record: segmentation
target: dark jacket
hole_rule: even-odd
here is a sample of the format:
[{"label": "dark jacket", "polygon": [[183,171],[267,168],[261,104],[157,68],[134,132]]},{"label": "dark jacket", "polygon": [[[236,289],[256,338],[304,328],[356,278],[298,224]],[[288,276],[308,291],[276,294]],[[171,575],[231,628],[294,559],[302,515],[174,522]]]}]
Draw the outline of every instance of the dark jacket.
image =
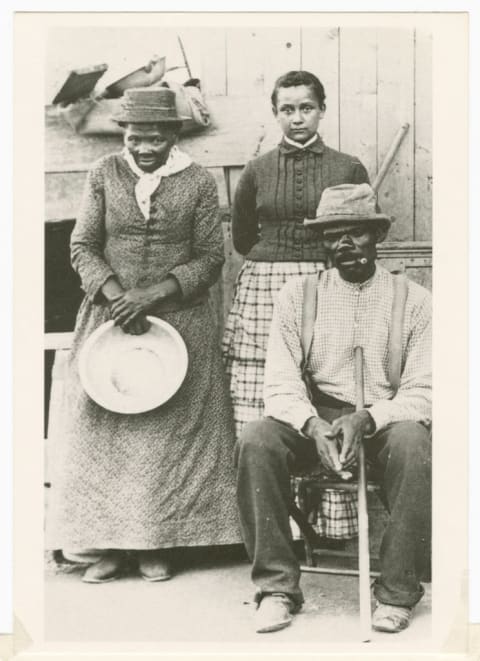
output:
[{"label": "dark jacket", "polygon": [[320,138],[302,151],[282,140],[278,147],[251,161],[246,165],[236,189],[232,217],[233,242],[236,250],[252,261],[320,261],[325,259],[325,252],[317,230],[303,227],[304,218],[314,218],[321,195],[325,188],[346,183],[358,184],[369,182],[367,171],[358,158],[337,151],[326,146]]}]

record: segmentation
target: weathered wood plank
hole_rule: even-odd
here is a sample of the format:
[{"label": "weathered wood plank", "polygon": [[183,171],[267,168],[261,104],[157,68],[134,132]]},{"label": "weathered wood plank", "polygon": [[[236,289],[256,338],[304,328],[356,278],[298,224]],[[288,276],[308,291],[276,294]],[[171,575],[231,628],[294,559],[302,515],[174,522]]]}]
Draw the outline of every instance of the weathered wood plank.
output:
[{"label": "weathered wood plank", "polygon": [[394,222],[389,233],[389,240],[413,240],[414,214],[414,98],[414,35],[411,29],[383,29],[378,31],[377,50],[378,65],[377,114],[377,162],[379,168],[395,136],[403,123],[409,123],[410,127],[401,144],[386,176],[380,188],[378,197],[380,206],[384,212],[392,216]]},{"label": "weathered wood plank", "polygon": [[223,223],[224,236],[225,242],[225,251],[226,259],[222,274],[223,296],[223,311],[224,319],[226,320],[232,303],[236,278],[244,260],[243,256],[238,254],[233,247],[231,232],[231,224],[227,218]]},{"label": "weathered wood plank", "polygon": [[265,48],[262,39],[262,31],[254,26],[245,29],[231,28],[227,29],[227,95],[232,96],[262,96],[264,92],[264,68]]},{"label": "weathered wood plank", "polygon": [[428,289],[431,291],[432,289],[432,267],[419,267],[407,265],[406,269],[406,273],[409,278]]},{"label": "weathered wood plank", "polygon": [[219,199],[219,203],[220,207],[227,207],[229,204],[228,189],[226,177],[226,170],[222,167],[215,167],[213,168],[208,168],[210,173],[212,174],[215,180],[217,187]]},{"label": "weathered wood plank", "polygon": [[60,332],[58,333],[46,333],[44,336],[44,350],[69,350],[73,344],[74,332]]},{"label": "weathered wood plank", "polygon": [[339,28],[302,28],[302,69],[307,70],[317,75],[325,88],[327,109],[324,118],[319,125],[319,131],[326,143],[335,149],[339,149]]},{"label": "weathered wood plank", "polygon": [[230,205],[233,204],[234,197],[236,188],[241,175],[243,171],[243,168],[237,167],[229,167],[228,170],[228,186]]},{"label": "weathered wood plank", "polygon": [[430,239],[432,232],[432,81],[432,39],[430,34],[417,29],[415,37],[415,142],[414,148],[415,168],[414,189],[415,211],[414,238],[418,240]]},{"label": "weathered wood plank", "polygon": [[301,33],[300,28],[292,27],[290,28],[279,28],[263,29],[260,33],[265,44],[268,55],[264,61],[264,95],[262,101],[264,112],[264,119],[265,135],[259,147],[259,153],[264,153],[274,148],[280,141],[282,134],[271,108],[271,95],[275,83],[278,77],[291,70],[299,70],[301,60]]},{"label": "weathered wood plank", "polygon": [[201,68],[201,79],[203,92],[208,96],[213,96],[226,95],[227,91],[226,53],[226,30],[219,27],[218,29],[209,31],[208,38],[202,39]]},{"label": "weathered wood plank", "polygon": [[300,30],[296,26],[287,28],[274,27],[266,28],[255,27],[242,29],[228,29],[227,34],[227,92],[229,96],[243,95],[262,96],[269,98],[276,78],[291,69],[298,69],[300,65]]},{"label": "weathered wood plank", "polygon": [[[86,174],[85,170],[84,172],[51,172],[46,174],[45,179],[45,221],[52,222],[76,218],[81,201]],[[225,207],[229,206],[228,185],[224,168],[219,167],[217,168],[208,168],[214,177],[216,182],[219,195],[219,202],[221,207]]]},{"label": "weathered wood plank", "polygon": [[376,55],[377,41],[377,30],[373,28],[341,28],[339,33],[340,45],[340,96],[339,103],[340,125],[340,149],[345,152],[359,157],[367,169],[371,179],[377,170],[377,122],[376,118],[377,110],[377,59]]},{"label": "weathered wood plank", "polygon": [[280,76],[291,70],[297,70],[300,68],[301,56],[301,31],[299,27],[294,26],[283,28],[277,27],[262,29],[260,35],[264,44],[264,93],[270,104],[270,97],[276,80]]},{"label": "weathered wood plank", "polygon": [[80,205],[86,174],[85,172],[61,173],[47,174],[45,178],[45,215],[44,217],[47,222],[64,220],[76,218]]}]

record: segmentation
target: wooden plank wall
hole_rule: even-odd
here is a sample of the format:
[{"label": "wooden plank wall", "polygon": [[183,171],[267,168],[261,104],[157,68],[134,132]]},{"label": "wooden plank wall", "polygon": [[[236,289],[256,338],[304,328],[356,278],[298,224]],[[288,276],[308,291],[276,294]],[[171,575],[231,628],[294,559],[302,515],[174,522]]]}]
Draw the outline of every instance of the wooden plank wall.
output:
[{"label": "wooden plank wall", "polygon": [[[410,129],[379,192],[381,208],[395,219],[384,254],[390,266],[408,270],[414,278],[430,287],[431,281],[432,152],[431,126],[431,36],[415,29],[301,28],[294,26],[290,28],[227,28],[210,31],[202,46],[201,78],[205,95],[213,117],[213,128],[206,133],[183,140],[183,146],[196,160],[210,169],[217,183],[221,205],[225,211],[230,207],[240,174],[246,161],[274,146],[281,136],[270,109],[270,96],[275,79],[287,70],[303,68],[316,73],[325,85],[327,110],[319,129],[328,145],[359,157],[373,179],[400,125],[408,121]],[[46,150],[46,222],[75,217],[86,171],[94,159],[118,148],[121,139],[114,137],[79,137],[51,108],[47,110]],[[230,305],[234,281],[243,259],[232,249],[229,215],[224,212],[227,261],[223,275],[223,305],[224,314]]]},{"label": "wooden plank wall", "polygon": [[[415,29],[376,29],[341,28],[333,26],[329,28],[219,30],[212,41],[204,45],[202,82],[207,96],[232,98],[248,96],[252,109],[263,103],[265,107],[265,133],[259,146],[260,153],[272,148],[278,140],[279,134],[272,116],[268,114],[269,98],[275,79],[289,69],[302,68],[314,72],[325,85],[327,110],[319,129],[326,143],[333,147],[358,156],[365,165],[372,180],[375,176],[399,127],[408,121],[410,128],[379,192],[380,206],[395,220],[389,235],[389,244],[381,253],[389,267],[408,271],[412,278],[431,288],[432,154],[431,125],[431,36]],[[228,308],[232,285],[231,281],[242,262],[232,249],[226,227],[228,261],[224,282],[224,306]],[[227,198],[231,201],[241,167],[231,166],[226,169]],[[218,55],[219,45],[224,55]]]},{"label": "wooden plank wall", "polygon": [[389,239],[398,241],[431,240],[431,38],[427,33],[413,29],[303,28],[217,30],[214,40],[204,43],[202,81],[207,96],[247,97],[265,105],[266,133],[259,151],[269,149],[279,137],[274,120],[268,117],[269,97],[275,78],[289,69],[304,68],[317,74],[325,86],[327,97],[327,111],[320,128],[326,142],[331,146],[356,155],[363,161],[373,179],[399,127],[408,121],[410,128],[379,194],[381,207],[396,219]]}]

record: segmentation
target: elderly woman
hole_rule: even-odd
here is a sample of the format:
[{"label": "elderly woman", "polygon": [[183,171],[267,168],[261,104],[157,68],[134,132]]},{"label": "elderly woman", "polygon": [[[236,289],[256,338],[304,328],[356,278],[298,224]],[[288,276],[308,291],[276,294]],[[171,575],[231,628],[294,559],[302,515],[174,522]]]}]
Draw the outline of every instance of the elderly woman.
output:
[{"label": "elderly woman", "polygon": [[[127,90],[117,121],[124,127],[124,151],[101,158],[89,172],[81,207],[71,239],[72,266],[79,273],[86,296],[78,312],[65,395],[63,448],[54,479],[54,495],[49,528],[49,548],[61,549],[65,558],[88,564],[82,580],[96,583],[117,579],[125,570],[127,556],[137,558],[140,575],[147,580],[164,580],[172,576],[176,547],[234,543],[239,541],[232,466],[233,426],[213,313],[208,300],[208,289],[218,279],[224,259],[223,243],[215,183],[210,174],[178,149],[175,143],[181,123],[175,109],[175,93],[162,87]],[[141,334],[148,330],[147,314],[161,317],[179,331],[187,347],[189,359],[187,375],[180,389],[167,403],[151,411],[135,415],[115,413],[99,406],[83,391],[78,372],[78,354],[84,342],[97,327],[112,317],[125,333]]]},{"label": "elderly woman", "polygon": [[[223,342],[224,357],[230,378],[230,390],[233,403],[237,438],[247,423],[263,416],[263,380],[267,340],[276,296],[288,278],[297,275],[307,275],[325,268],[326,253],[317,233],[303,226],[304,218],[314,218],[324,188],[346,183],[357,184],[368,182],[368,173],[358,158],[337,151],[324,144],[317,131],[326,109],[324,87],[315,75],[306,71],[289,71],[276,81],[271,98],[273,112],[283,133],[282,140],[277,147],[247,163],[236,189],[232,220],[233,243],[237,251],[246,257],[238,276],[232,307],[227,321]],[[323,513],[318,522],[322,534],[332,538],[350,538],[356,531],[356,501],[348,494],[326,492]]]}]

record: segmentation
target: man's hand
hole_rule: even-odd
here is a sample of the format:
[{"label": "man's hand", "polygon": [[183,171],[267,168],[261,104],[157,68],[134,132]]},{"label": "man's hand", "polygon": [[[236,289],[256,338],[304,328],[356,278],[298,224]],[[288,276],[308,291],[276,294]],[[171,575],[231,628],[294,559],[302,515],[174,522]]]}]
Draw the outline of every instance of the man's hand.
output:
[{"label": "man's hand", "polygon": [[336,438],[332,434],[332,428],[330,424],[324,420],[318,417],[312,417],[308,419],[303,428],[303,432],[310,438],[315,441],[318,454],[323,465],[334,472],[338,473],[342,470],[342,466],[339,457],[338,443]]},{"label": "man's hand", "polygon": [[339,458],[342,468],[348,469],[355,463],[359,445],[362,441],[365,434],[370,434],[374,432],[375,426],[374,422],[367,410],[363,410],[339,417],[332,424],[330,432],[327,433],[327,437],[338,441],[341,447]]}]

